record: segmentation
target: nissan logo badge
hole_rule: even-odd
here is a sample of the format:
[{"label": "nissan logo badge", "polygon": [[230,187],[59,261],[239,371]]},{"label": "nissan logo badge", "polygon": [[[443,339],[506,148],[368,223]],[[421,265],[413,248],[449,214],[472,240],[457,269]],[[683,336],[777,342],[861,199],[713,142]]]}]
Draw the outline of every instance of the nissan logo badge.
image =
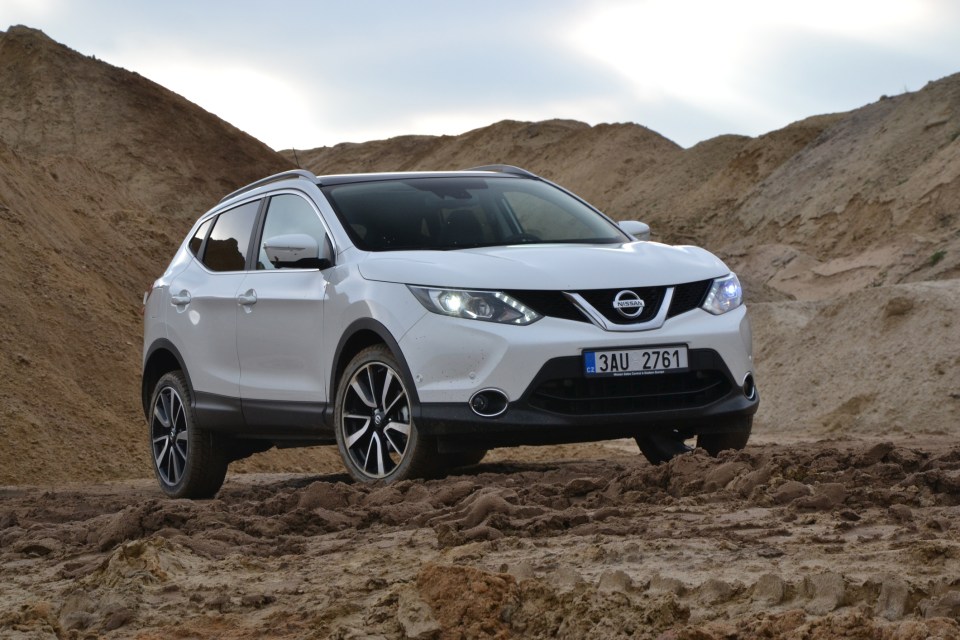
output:
[{"label": "nissan logo badge", "polygon": [[634,291],[628,290],[623,290],[616,294],[613,302],[613,306],[623,317],[631,319],[639,317],[643,312],[645,305],[644,301]]}]

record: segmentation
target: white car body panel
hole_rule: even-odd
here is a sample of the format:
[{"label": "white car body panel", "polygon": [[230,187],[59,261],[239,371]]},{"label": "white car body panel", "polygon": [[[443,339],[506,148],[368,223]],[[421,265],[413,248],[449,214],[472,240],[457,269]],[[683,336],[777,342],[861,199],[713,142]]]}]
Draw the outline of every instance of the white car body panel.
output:
[{"label": "white car body panel", "polygon": [[[641,287],[689,282],[724,276],[730,272],[718,258],[700,248],[683,246],[677,247],[648,242],[633,242],[620,245],[541,244],[528,246],[521,245],[444,251],[403,251],[374,253],[359,262],[360,273],[367,279],[430,286],[488,289],[576,290],[585,289]],[[665,264],[671,265],[667,272],[662,268]]]},{"label": "white car body panel", "polygon": [[325,402],[327,398],[327,373],[322,352],[323,310],[328,282],[318,270],[278,270],[248,272],[239,289],[243,294],[251,291],[258,297],[255,304],[240,307],[237,319],[237,347],[240,369],[240,396],[244,399],[266,399],[296,402]]},{"label": "white car body panel", "polygon": [[[242,282],[247,277],[245,272],[211,273],[194,260],[170,281],[165,316],[168,339],[175,345],[188,345],[180,350],[194,387],[220,396],[239,397],[239,362],[236,349],[238,304],[236,297]],[[185,305],[173,305],[172,297],[184,291],[189,292],[190,302]]]}]

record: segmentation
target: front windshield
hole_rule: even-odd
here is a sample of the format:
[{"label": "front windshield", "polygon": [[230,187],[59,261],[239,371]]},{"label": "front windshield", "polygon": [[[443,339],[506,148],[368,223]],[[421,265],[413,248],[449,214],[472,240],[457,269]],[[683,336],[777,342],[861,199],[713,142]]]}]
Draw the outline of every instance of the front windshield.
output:
[{"label": "front windshield", "polygon": [[575,198],[555,187],[537,180],[500,177],[413,177],[325,186],[323,190],[356,245],[361,249],[371,251],[414,250],[443,250],[489,246],[546,243],[575,243],[608,244],[627,242],[631,239],[614,224]]}]

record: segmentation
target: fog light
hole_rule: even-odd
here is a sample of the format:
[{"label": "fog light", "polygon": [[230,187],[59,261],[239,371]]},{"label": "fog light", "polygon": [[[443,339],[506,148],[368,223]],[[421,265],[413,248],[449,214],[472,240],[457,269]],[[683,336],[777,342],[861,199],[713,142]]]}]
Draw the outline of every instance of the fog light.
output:
[{"label": "fog light", "polygon": [[506,411],[508,404],[508,399],[504,393],[497,389],[486,389],[477,392],[469,399],[469,405],[472,411],[479,416],[489,418],[498,416],[502,414]]},{"label": "fog light", "polygon": [[757,391],[754,380],[752,374],[747,374],[744,379],[742,387],[745,397],[749,400],[753,400],[756,396]]}]

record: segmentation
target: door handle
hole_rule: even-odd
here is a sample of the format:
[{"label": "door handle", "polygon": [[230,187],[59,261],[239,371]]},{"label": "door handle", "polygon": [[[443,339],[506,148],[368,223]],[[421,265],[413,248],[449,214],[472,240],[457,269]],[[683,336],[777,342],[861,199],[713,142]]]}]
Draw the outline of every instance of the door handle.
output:
[{"label": "door handle", "polygon": [[181,306],[186,305],[190,303],[192,298],[188,290],[182,290],[177,294],[173,294],[170,299],[172,304],[176,306]]},{"label": "door handle", "polygon": [[257,303],[257,296],[255,290],[249,289],[244,293],[237,296],[238,304],[245,306],[250,306]]}]

